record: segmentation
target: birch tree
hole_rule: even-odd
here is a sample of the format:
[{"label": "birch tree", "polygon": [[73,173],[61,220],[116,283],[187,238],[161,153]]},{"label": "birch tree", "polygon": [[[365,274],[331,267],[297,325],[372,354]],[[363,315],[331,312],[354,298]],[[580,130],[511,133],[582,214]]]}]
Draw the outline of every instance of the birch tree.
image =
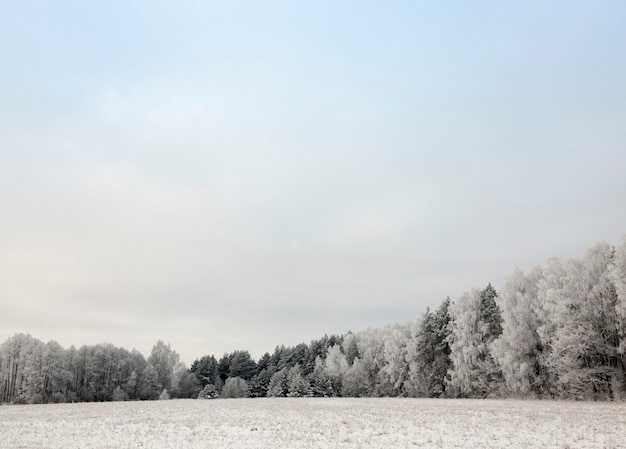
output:
[{"label": "birch tree", "polygon": [[449,370],[449,376],[448,384],[457,395],[471,397],[485,397],[497,395],[501,384],[501,374],[491,356],[489,349],[491,343],[498,335],[493,334],[499,330],[500,314],[496,304],[494,308],[495,290],[489,285],[483,290],[474,289],[464,294],[450,307],[451,325],[448,340],[450,347],[450,359],[453,367]]},{"label": "birch tree", "polygon": [[541,361],[543,347],[537,330],[543,325],[538,311],[540,307],[538,295],[538,284],[542,276],[541,268],[536,268],[527,275],[517,268],[508,279],[500,291],[497,302],[503,316],[502,333],[493,343],[490,350],[503,375],[507,394],[517,397],[543,396],[545,391],[546,370]]},{"label": "birch tree", "polygon": [[546,271],[547,275],[540,283],[539,293],[547,314],[548,322],[543,329],[543,343],[550,348],[547,353],[546,362],[553,374],[556,394],[560,396],[587,399],[598,399],[614,397],[617,379],[623,375],[620,369],[618,320],[616,316],[618,305],[616,289],[609,276],[609,268],[613,259],[613,249],[605,243],[599,243],[588,251],[583,259],[552,260]]}]

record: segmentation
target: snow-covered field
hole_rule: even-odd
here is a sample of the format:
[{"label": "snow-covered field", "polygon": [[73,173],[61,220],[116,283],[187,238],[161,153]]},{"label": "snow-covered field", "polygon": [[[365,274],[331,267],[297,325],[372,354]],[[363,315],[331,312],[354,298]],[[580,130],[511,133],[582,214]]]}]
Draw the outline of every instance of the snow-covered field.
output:
[{"label": "snow-covered field", "polygon": [[187,449],[202,448],[386,448],[626,448],[626,403],[598,403],[578,402],[402,399],[238,399],[234,400],[189,400],[13,406],[0,406],[0,448],[82,448],[183,448]]}]

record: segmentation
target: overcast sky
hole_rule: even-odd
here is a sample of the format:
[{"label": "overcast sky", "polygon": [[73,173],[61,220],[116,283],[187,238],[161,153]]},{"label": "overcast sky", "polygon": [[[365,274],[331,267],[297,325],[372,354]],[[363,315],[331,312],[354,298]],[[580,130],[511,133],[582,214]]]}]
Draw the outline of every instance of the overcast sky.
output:
[{"label": "overcast sky", "polygon": [[5,1],[0,18],[0,341],[19,331],[66,346],[109,342],[148,354],[157,339],[169,342],[188,364],[202,355],[248,348],[255,358],[279,344],[292,345],[330,334],[407,321],[470,288],[501,285],[516,265],[525,270],[545,263],[548,257],[579,257],[599,239],[618,245],[626,231],[626,9],[622,1],[417,2],[411,1],[53,1]]}]

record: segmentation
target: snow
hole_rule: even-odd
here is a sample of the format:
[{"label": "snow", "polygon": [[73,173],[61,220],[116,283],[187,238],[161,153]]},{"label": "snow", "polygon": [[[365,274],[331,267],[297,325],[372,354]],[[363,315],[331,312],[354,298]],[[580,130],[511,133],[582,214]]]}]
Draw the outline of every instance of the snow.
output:
[{"label": "snow", "polygon": [[250,448],[444,448],[626,448],[626,403],[608,403],[541,401],[395,399],[337,399],[268,398],[263,399],[209,400],[185,400],[9,406],[0,407],[0,448],[23,449],[38,448],[100,448]]}]

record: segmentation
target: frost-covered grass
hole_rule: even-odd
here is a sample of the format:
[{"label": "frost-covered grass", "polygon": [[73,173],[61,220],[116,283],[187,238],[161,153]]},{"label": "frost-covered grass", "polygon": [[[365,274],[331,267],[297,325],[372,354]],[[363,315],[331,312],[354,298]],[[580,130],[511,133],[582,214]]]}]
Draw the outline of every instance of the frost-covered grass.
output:
[{"label": "frost-covered grass", "polygon": [[626,403],[612,403],[464,400],[390,399],[239,399],[235,400],[186,400],[17,406],[0,406],[0,448],[117,448],[247,448],[386,448],[626,448]]}]

